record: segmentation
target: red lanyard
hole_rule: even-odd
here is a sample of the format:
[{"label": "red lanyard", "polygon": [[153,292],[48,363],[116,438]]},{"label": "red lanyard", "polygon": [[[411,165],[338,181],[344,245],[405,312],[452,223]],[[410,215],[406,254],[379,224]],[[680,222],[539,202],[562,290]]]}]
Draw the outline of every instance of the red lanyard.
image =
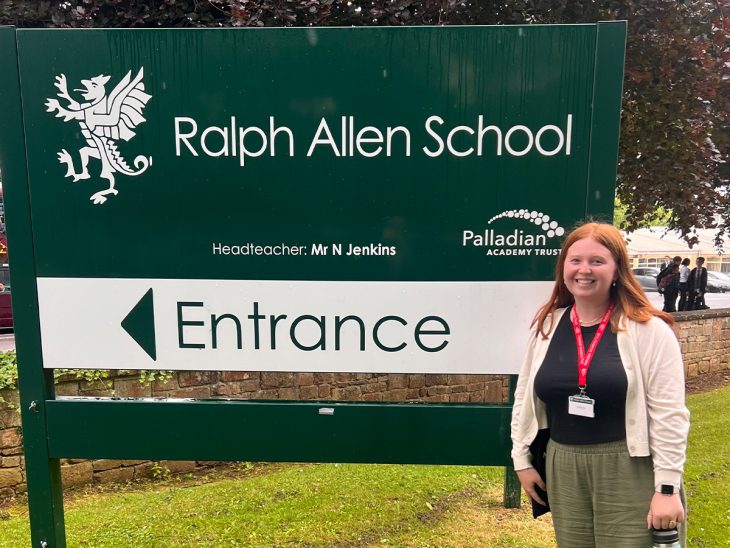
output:
[{"label": "red lanyard", "polygon": [[605,313],[593,338],[587,351],[585,350],[584,341],[577,312],[574,305],[571,310],[570,316],[573,326],[575,336],[578,359],[578,386],[582,393],[585,390],[588,371],[597,347],[609,323],[611,314],[614,308],[612,303]]}]

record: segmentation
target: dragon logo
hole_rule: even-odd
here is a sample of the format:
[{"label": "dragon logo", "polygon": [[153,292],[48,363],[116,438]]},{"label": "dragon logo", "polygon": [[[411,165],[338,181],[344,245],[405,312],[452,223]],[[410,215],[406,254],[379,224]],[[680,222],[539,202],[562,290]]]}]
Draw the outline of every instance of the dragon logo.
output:
[{"label": "dragon logo", "polygon": [[135,128],[147,120],[142,115],[144,107],[152,96],[144,92],[143,68],[132,79],[130,70],[125,76],[107,96],[105,87],[111,76],[100,75],[81,82],[85,89],[74,89],[75,92],[80,92],[85,102],[79,102],[70,96],[67,87],[66,77],[63,73],[55,78],[55,86],[60,92],[56,95],[67,102],[66,106],[62,106],[57,98],[48,98],[45,104],[48,112],[56,112],[56,117],[63,118],[65,123],[71,120],[78,120],[87,145],[79,150],[80,162],[80,171],[76,173],[72,157],[65,148],[58,153],[58,160],[68,168],[64,177],[72,177],[74,182],[91,178],[88,169],[89,158],[95,158],[101,161],[101,178],[108,180],[110,188],[94,193],[90,199],[95,204],[103,204],[109,194],[119,194],[115,187],[115,173],[131,176],[137,176],[144,172],[152,163],[152,157],[137,156],[134,161],[135,171],[128,165],[117,148],[116,141],[120,139],[128,141],[136,135]]}]

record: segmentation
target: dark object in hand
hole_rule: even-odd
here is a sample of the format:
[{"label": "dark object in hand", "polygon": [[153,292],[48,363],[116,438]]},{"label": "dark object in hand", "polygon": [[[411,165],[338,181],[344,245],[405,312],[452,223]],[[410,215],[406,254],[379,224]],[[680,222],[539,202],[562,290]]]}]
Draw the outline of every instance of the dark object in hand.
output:
[{"label": "dark object in hand", "polygon": [[[545,483],[546,481],[546,452],[548,440],[550,439],[550,429],[543,429],[538,431],[536,436],[529,448],[532,459],[532,465],[538,473]],[[547,492],[535,485],[535,490],[541,499],[547,503],[543,505],[531,498],[533,518],[536,518],[546,513],[550,512],[550,509]]]}]

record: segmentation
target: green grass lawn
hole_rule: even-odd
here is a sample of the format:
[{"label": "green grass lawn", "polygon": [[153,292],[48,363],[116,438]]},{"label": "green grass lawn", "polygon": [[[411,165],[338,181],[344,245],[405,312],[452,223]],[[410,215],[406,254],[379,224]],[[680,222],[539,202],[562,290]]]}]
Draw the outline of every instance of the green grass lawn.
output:
[{"label": "green grass lawn", "polygon": [[[533,521],[525,504],[519,511],[501,508],[503,468],[327,464],[272,466],[240,478],[225,478],[207,482],[184,480],[108,492],[70,495],[66,503],[66,527],[69,546],[118,547],[217,546],[263,546],[362,547],[382,546],[525,547],[555,546],[549,516]],[[690,546],[725,546],[730,533],[730,387],[689,397],[692,425],[686,480],[690,511]],[[30,546],[26,507],[10,507],[0,526],[0,547]]]},{"label": "green grass lawn", "polygon": [[690,546],[705,547],[730,546],[730,484],[730,386],[716,391],[693,395],[688,398],[688,406],[692,414],[688,458],[685,473],[685,485],[688,497],[689,515],[688,539]]}]

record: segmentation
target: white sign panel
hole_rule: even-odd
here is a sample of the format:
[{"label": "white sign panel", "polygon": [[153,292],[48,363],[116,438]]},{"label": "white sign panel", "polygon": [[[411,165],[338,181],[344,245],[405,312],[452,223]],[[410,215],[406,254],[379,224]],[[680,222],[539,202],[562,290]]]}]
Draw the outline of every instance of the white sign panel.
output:
[{"label": "white sign panel", "polygon": [[38,278],[38,287],[43,358],[45,368],[357,372],[390,373],[490,374],[517,373],[534,311],[548,296],[553,282],[437,282],[261,281],[143,279]]}]

